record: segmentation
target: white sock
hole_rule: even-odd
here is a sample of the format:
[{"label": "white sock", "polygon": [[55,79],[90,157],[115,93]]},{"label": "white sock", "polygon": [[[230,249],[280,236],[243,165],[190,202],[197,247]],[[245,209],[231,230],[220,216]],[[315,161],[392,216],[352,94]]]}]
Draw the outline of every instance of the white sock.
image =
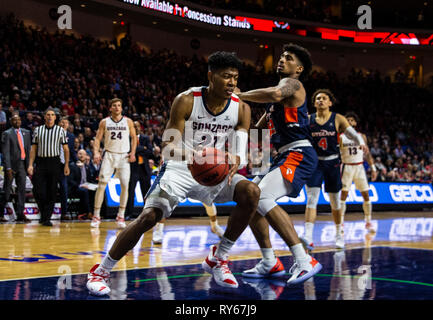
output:
[{"label": "white sock", "polygon": [[342,224],[336,224],[336,235],[340,235],[342,230]]},{"label": "white sock", "polygon": [[124,218],[125,212],[125,208],[123,208],[119,207],[118,213],[117,216],[121,218]]},{"label": "white sock", "polygon": [[303,261],[309,258],[308,257],[308,256],[304,249],[302,244],[300,243],[290,247],[290,249],[294,257],[295,261]]},{"label": "white sock", "polygon": [[314,223],[309,222],[305,222],[305,236],[306,240],[310,243],[313,242],[313,237]]},{"label": "white sock", "polygon": [[263,258],[263,262],[268,265],[272,265],[276,263],[276,258],[274,253],[273,248],[263,248],[259,249],[261,250]]},{"label": "white sock", "polygon": [[100,265],[97,269],[96,271],[100,268],[105,269],[103,270],[107,272],[111,272],[111,271],[114,267],[118,261],[111,258],[109,254],[107,252],[107,254],[103,259]]},{"label": "white sock", "polygon": [[235,242],[228,239],[223,236],[219,244],[215,253],[215,256],[222,260],[227,260],[228,258],[228,253],[232,247]]},{"label": "white sock", "polygon": [[370,222],[371,221],[372,205],[370,201],[367,201],[362,204],[364,205],[362,205],[365,217],[365,221],[368,222]]}]

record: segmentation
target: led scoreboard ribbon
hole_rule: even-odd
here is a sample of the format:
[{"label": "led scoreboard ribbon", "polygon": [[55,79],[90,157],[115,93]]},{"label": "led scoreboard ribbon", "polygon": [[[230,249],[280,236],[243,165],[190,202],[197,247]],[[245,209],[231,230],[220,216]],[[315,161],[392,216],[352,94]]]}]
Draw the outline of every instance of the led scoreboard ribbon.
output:
[{"label": "led scoreboard ribbon", "polygon": [[358,30],[341,29],[329,27],[320,27],[297,23],[290,23],[286,21],[275,20],[242,16],[233,16],[228,14],[212,13],[210,10],[204,11],[176,3],[172,3],[168,1],[148,0],[117,0],[119,1],[143,9],[156,11],[201,23],[229,28],[242,29],[272,33],[282,33],[295,35],[312,38],[319,38],[329,40],[357,43],[391,44],[408,45],[428,46],[433,45],[433,34],[417,33],[357,31]]}]

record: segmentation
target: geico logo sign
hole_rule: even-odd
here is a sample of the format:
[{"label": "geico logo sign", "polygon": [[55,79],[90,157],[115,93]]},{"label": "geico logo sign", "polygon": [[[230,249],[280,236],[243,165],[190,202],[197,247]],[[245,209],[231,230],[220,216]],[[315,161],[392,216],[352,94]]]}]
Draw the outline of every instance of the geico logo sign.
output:
[{"label": "geico logo sign", "polygon": [[431,186],[427,185],[423,186],[419,185],[390,185],[389,189],[392,199],[397,202],[428,202],[433,201],[433,192]]},{"label": "geico logo sign", "polygon": [[403,219],[395,219],[392,223],[390,230],[389,237],[390,240],[405,240],[407,236],[422,236],[431,237],[433,232],[433,218],[405,218]]}]

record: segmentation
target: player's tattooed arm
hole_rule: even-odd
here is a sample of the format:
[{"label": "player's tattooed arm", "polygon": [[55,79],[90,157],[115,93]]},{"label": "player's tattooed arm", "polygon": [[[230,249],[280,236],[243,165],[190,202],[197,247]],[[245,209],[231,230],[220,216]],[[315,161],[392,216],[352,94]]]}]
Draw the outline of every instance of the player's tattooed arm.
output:
[{"label": "player's tattooed arm", "polygon": [[249,101],[259,103],[277,103],[292,96],[302,88],[302,84],[299,80],[290,78],[283,78],[277,86],[247,91],[248,92],[237,93],[241,100]]}]

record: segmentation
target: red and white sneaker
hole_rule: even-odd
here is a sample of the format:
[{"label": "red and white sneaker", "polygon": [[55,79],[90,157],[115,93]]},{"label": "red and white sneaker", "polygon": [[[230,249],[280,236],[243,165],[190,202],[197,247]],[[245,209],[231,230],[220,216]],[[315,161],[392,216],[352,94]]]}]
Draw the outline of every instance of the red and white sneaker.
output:
[{"label": "red and white sneaker", "polygon": [[86,285],[89,292],[93,295],[101,296],[109,294],[111,290],[110,289],[107,283],[110,274],[100,269],[97,273],[96,271],[99,266],[99,264],[95,264],[89,272],[88,276],[88,280]]},{"label": "red and white sneaker", "polygon": [[119,216],[117,216],[116,219],[116,223],[118,227],[118,228],[122,229],[126,228],[125,219]]},{"label": "red and white sneaker", "polygon": [[293,285],[301,283],[307,280],[313,276],[317,273],[322,269],[322,265],[314,258],[308,254],[308,259],[299,263],[297,262],[293,265],[289,271],[292,275],[287,282],[288,285]]},{"label": "red and white sneaker", "polygon": [[272,266],[267,266],[262,259],[256,266],[251,269],[250,269],[243,271],[242,275],[243,277],[254,278],[276,277],[280,277],[285,275],[285,272],[284,267],[279,258],[277,256],[276,261],[276,263]]},{"label": "red and white sneaker", "polygon": [[225,287],[234,288],[238,288],[238,283],[236,279],[230,270],[228,266],[228,260],[222,260],[215,256],[215,253],[217,249],[217,246],[213,245],[210,248],[210,252],[207,258],[202,262],[202,266],[205,271],[213,275],[215,282],[219,285]]}]

